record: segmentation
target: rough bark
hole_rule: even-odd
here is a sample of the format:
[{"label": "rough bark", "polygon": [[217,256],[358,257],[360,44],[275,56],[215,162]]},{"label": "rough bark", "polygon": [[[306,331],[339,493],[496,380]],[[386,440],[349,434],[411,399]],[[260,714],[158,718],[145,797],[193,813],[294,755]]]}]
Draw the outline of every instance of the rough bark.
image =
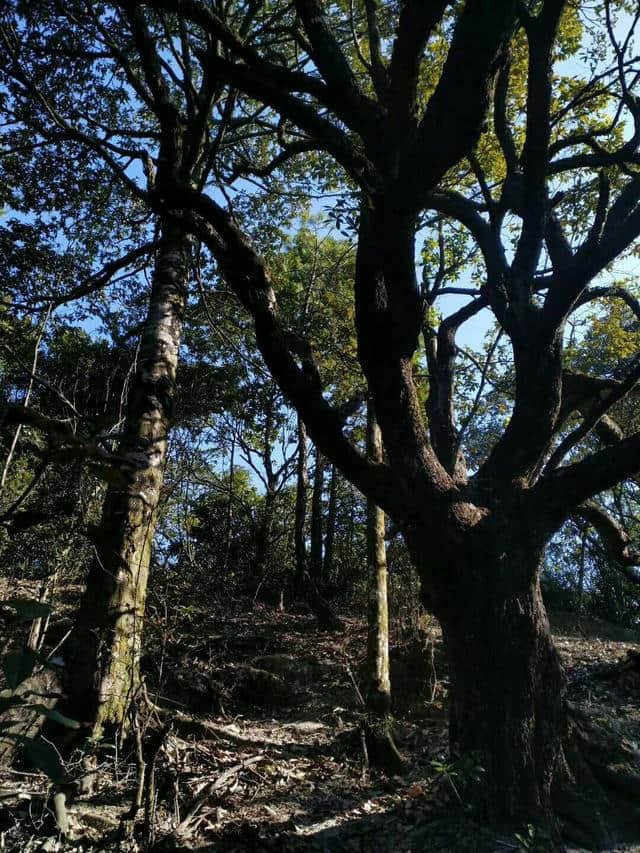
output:
[{"label": "rough bark", "polygon": [[134,455],[138,466],[131,471],[129,486],[111,485],[107,491],[100,524],[94,536],[95,554],[73,632],[66,645],[65,687],[70,702],[72,714],[91,723],[97,732],[107,725],[125,724],[127,710],[139,686],[139,658],[153,534],[165,464],[168,434],[174,406],[176,370],[187,294],[190,262],[190,241],[173,225],[165,224],[155,266],[148,313],[142,332],[139,360],[129,399],[120,452]]},{"label": "rough bark", "polygon": [[465,534],[451,537],[451,518],[447,537],[435,542],[423,533],[409,535],[409,545],[442,627],[450,669],[449,713],[451,753],[471,767],[482,767],[482,784],[468,794],[490,820],[511,823],[552,820],[551,787],[554,776],[562,765],[567,722],[565,677],[550,632],[538,581],[543,544],[526,532],[526,520],[497,510],[490,519],[471,524]]}]

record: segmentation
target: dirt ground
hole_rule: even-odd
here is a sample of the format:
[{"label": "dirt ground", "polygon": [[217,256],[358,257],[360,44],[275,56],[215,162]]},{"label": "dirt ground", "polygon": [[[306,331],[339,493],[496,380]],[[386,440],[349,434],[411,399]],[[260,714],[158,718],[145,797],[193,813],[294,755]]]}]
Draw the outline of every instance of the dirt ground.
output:
[{"label": "dirt ground", "polygon": [[[231,851],[371,851],[375,852],[543,850],[542,842],[530,826],[508,837],[483,829],[469,819],[465,791],[482,772],[448,763],[446,717],[447,676],[437,625],[426,620],[419,638],[411,640],[396,627],[392,657],[396,743],[407,760],[407,772],[391,779],[368,768],[359,730],[366,636],[363,621],[345,615],[343,632],[319,633],[311,615],[284,613],[261,605],[247,611],[238,606],[212,612],[194,607],[181,610],[180,619],[150,618],[147,654],[144,661],[147,700],[135,721],[136,737],[99,744],[95,787],[78,754],[67,762],[69,831],[63,839],[56,827],[51,805],[53,789],[43,777],[22,766],[0,771],[0,851],[132,851],[141,849]],[[554,622],[556,640],[569,674],[572,702],[621,741],[636,749],[640,743],[640,680],[637,669],[609,675],[611,665],[638,649],[631,632],[557,613]],[[143,759],[147,767],[146,782],[153,776],[154,794],[142,793],[136,821],[131,820]],[[628,838],[605,849],[640,852]],[[72,782],[84,777],[84,793]],[[51,636],[64,632],[64,619]]]}]

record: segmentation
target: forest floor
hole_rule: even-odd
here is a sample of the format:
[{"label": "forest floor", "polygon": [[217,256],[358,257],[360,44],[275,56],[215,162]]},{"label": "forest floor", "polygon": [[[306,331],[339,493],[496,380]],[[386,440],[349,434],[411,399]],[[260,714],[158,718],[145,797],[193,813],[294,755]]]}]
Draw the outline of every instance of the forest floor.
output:
[{"label": "forest floor", "polygon": [[[396,741],[407,761],[406,773],[390,778],[367,767],[359,730],[366,635],[363,621],[343,615],[344,631],[332,633],[319,632],[311,615],[285,613],[260,605],[246,612],[239,606],[218,611],[181,607],[179,619],[150,621],[149,646],[145,661],[147,701],[135,722],[138,738],[100,745],[95,785],[69,798],[70,827],[65,839],[58,834],[50,807],[51,785],[25,767],[0,770],[0,850],[28,851],[187,850],[197,849],[225,853],[280,851],[342,852],[477,851],[543,850],[530,827],[523,827],[517,835],[501,836],[480,827],[468,818],[464,791],[473,773],[448,762],[446,720],[447,677],[438,627],[426,621],[417,639],[396,629],[392,657]],[[570,678],[572,701],[622,741],[635,748],[640,744],[640,673],[615,666],[637,647],[634,634],[607,624],[556,613],[553,630]],[[137,792],[142,757],[153,770],[155,795],[143,792],[134,834],[129,812]],[[606,850],[640,851],[640,846],[622,842]],[[69,761],[69,777],[80,775],[80,761]]]}]

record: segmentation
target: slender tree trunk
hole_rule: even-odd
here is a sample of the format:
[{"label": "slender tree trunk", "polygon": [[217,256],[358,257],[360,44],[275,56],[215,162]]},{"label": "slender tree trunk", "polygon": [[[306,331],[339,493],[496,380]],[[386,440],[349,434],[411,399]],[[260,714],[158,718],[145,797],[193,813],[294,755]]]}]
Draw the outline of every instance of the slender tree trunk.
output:
[{"label": "slender tree trunk", "polygon": [[581,529],[581,543],[577,590],[577,595],[578,609],[581,613],[584,608],[584,587],[586,563],[586,543],[587,529],[586,526]]},{"label": "slender tree trunk", "polygon": [[225,534],[225,548],[223,566],[223,572],[225,577],[227,576],[229,567],[232,538],[233,512],[234,492],[235,466],[235,431],[231,442],[230,457],[229,480],[229,488]]},{"label": "slender tree trunk", "polygon": [[190,241],[175,226],[164,224],[162,231],[163,241],[157,255],[147,318],[143,327],[138,365],[131,389],[120,454],[130,454],[134,463],[128,486],[110,485],[107,491],[100,525],[95,535],[95,558],[91,566],[74,629],[66,647],[65,681],[72,711],[78,718],[92,723],[96,732],[111,724],[122,726],[126,721],[127,710],[139,687],[139,662],[144,612],[153,536],[166,456],[168,433],[174,406],[176,370],[187,294],[190,262]]},{"label": "slender tree trunk", "polygon": [[[47,323],[51,314],[52,308],[51,303],[42,315],[37,330],[31,367],[31,373],[25,394],[21,405],[26,409],[29,405],[34,383],[35,377],[40,351],[40,347]],[[0,477],[0,496],[3,492],[7,481],[9,471],[22,430],[22,423],[16,427]]]},{"label": "slender tree trunk", "polygon": [[[303,511],[306,507],[306,496],[308,488],[306,441],[306,432],[303,424],[299,420],[299,430],[302,425],[304,441],[299,445],[305,449],[303,460],[299,455],[298,464],[298,489],[296,497],[296,573],[298,584],[298,589],[302,591],[318,622],[319,629],[336,631],[344,628],[343,624],[329,603],[320,592],[318,583],[322,574],[322,498],[323,476],[323,459],[316,450],[316,468],[312,501],[311,534],[311,548],[308,572],[306,566],[306,546],[304,534],[304,518]],[[300,562],[299,557],[304,555],[304,562]]]},{"label": "slender tree trunk", "polygon": [[258,530],[257,537],[255,565],[255,574],[260,586],[264,581],[268,572],[270,555],[273,524],[275,513],[275,508],[276,496],[275,487],[270,484],[268,487],[265,495],[263,513]]},{"label": "slender tree trunk", "polygon": [[[385,521],[384,512],[369,499],[367,505],[368,618],[368,658],[369,688],[367,694],[367,704],[369,710],[383,717],[389,715],[391,708],[391,690],[389,660],[389,636],[387,582],[387,566],[385,540]],[[376,421],[371,401],[368,408],[367,429],[367,442],[369,455],[375,462],[383,462],[382,440],[379,427]]]},{"label": "slender tree trunk", "polygon": [[[391,687],[389,657],[389,630],[387,584],[387,566],[385,540],[385,513],[369,499],[367,505],[367,521],[368,631],[367,654],[368,686],[366,698],[367,712],[365,730],[369,762],[389,772],[397,772],[404,763],[394,743],[391,720]],[[373,403],[369,400],[367,422],[367,447],[370,458],[377,462],[383,462],[383,450],[381,434],[375,416]]]},{"label": "slender tree trunk", "polygon": [[[56,585],[60,569],[60,565],[65,563],[71,548],[67,547],[63,549],[53,572],[46,578],[42,581],[38,598],[39,602],[47,604],[51,602]],[[43,646],[50,619],[49,615],[34,619],[31,626],[27,642],[28,647],[36,652],[40,650]]]},{"label": "slender tree trunk", "polygon": [[322,575],[323,508],[322,504],[324,481],[324,458],[316,447],[316,460],[313,487],[311,515],[311,533],[309,573],[316,582],[320,582]]},{"label": "slender tree trunk", "polygon": [[297,425],[298,437],[298,449],[295,518],[294,533],[294,540],[296,571],[295,583],[297,590],[302,590],[304,583],[304,578],[306,570],[307,556],[305,531],[306,523],[308,482],[307,451],[307,438],[306,429],[302,419],[298,417]]},{"label": "slender tree trunk", "polygon": [[330,581],[334,571],[334,561],[335,533],[337,514],[337,499],[338,471],[335,465],[332,464],[326,528],[324,551],[323,574],[326,581]]}]

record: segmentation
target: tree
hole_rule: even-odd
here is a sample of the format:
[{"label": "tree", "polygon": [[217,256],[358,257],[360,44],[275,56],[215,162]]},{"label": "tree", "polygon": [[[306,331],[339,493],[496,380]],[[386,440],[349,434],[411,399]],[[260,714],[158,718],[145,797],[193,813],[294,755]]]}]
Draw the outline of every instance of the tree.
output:
[{"label": "tree", "polygon": [[178,354],[191,267],[190,238],[169,222],[163,229],[155,265],[148,315],[143,327],[136,373],[133,378],[118,454],[127,459],[131,467],[120,472],[124,481],[110,484],[105,498],[101,521],[94,534],[95,556],[91,564],[81,605],[76,616],[72,634],[66,645],[65,685],[71,712],[90,721],[98,733],[107,725],[124,726],[130,705],[139,689],[139,666],[145,605],[157,508],[163,480],[169,427],[173,415]]},{"label": "tree", "polygon": [[[450,665],[450,738],[452,751],[484,767],[486,782],[476,793],[477,803],[491,818],[519,823],[551,819],[553,786],[576,753],[568,739],[565,677],[550,635],[540,591],[539,574],[545,546],[570,516],[586,513],[611,545],[621,544],[605,513],[592,513],[586,502],[640,469],[640,436],[637,432],[590,452],[584,442],[613,405],[633,388],[640,374],[636,365],[604,389],[595,377],[577,378],[566,369],[564,332],[573,310],[604,293],[591,283],[633,245],[640,232],[640,180],[636,174],[640,113],[630,86],[636,72],[628,55],[630,38],[620,39],[612,16],[621,3],[597,4],[595,28],[581,7],[562,0],[494,0],[489,8],[483,0],[354,4],[354,16],[338,4],[327,13],[319,0],[297,0],[293,5],[231,4],[222,11],[198,0],[124,0],[108,13],[142,22],[175,20],[197,47],[182,66],[192,81],[209,76],[234,92],[227,114],[215,118],[221,134],[250,112],[263,146],[250,149],[254,160],[216,149],[219,176],[215,190],[171,170],[151,187],[131,189],[149,208],[176,217],[204,243],[255,325],[256,342],[275,381],[300,414],[317,449],[399,526],[444,633]],[[358,232],[354,287],[359,361],[375,405],[388,463],[371,462],[346,435],[343,413],[324,396],[310,346],[281,315],[276,296],[277,278],[220,192],[238,180],[290,174],[291,161],[305,155],[322,180],[345,181],[345,213]],[[456,332],[464,322],[487,308],[511,343],[515,380],[513,412],[484,459],[469,470],[455,420]],[[415,235],[435,219],[463,234],[473,249],[469,261],[478,286],[446,286],[447,266],[418,288],[415,259]],[[159,151],[174,138],[176,103],[185,113],[193,103],[190,84],[171,88],[171,103],[159,94],[158,79],[175,75],[175,69],[147,37],[135,44]],[[416,380],[416,357],[427,308],[452,291],[465,297],[465,304],[441,321],[429,346],[429,395],[426,420]],[[602,65],[564,78],[553,64],[579,53],[583,38],[601,48]],[[112,163],[117,129],[107,138],[80,129],[73,114],[62,122],[66,133]],[[105,21],[95,13],[91,35],[122,69],[122,47],[100,36]],[[130,173],[118,163],[113,169],[132,184]],[[129,61],[124,71],[140,80]]]},{"label": "tree", "polygon": [[[391,689],[389,651],[389,620],[386,547],[385,540],[385,518],[382,510],[369,499],[367,506],[367,592],[368,599],[367,614],[367,668],[369,681],[366,700],[368,716],[365,726],[369,759],[392,773],[402,767],[403,761],[394,744],[391,720]],[[382,439],[371,402],[369,402],[367,416],[367,450],[372,460],[379,463],[383,461]]]}]

